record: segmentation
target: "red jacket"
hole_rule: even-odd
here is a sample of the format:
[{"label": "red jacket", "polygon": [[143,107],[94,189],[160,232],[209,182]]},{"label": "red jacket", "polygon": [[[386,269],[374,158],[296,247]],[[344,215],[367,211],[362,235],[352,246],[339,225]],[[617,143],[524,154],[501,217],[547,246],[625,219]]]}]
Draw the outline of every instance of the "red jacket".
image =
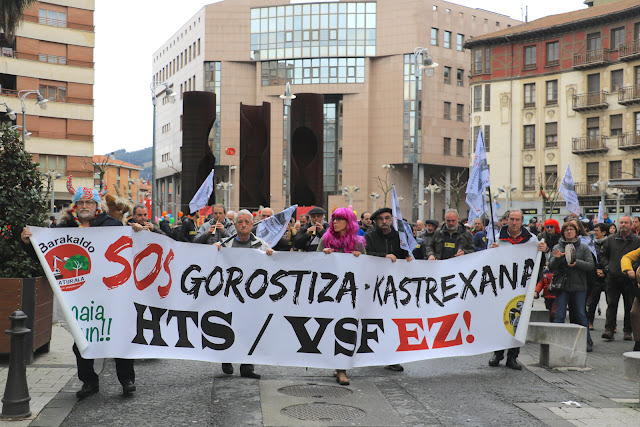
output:
[{"label": "red jacket", "polygon": [[553,273],[547,272],[543,274],[541,281],[537,283],[535,291],[539,293],[542,291],[542,294],[545,299],[555,299],[555,295],[549,293],[548,290],[549,285],[553,277]]}]

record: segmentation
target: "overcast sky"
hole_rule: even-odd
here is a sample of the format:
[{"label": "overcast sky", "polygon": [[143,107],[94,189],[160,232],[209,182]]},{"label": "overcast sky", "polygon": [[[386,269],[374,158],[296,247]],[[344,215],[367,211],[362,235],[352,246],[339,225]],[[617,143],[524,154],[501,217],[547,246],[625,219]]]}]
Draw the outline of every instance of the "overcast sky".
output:
[{"label": "overcast sky", "polygon": [[[96,82],[94,89],[95,107],[94,131],[95,139],[95,154],[103,154],[125,148],[128,152],[152,146],[152,108],[150,87],[152,63],[152,54],[166,41],[191,17],[206,4],[216,3],[216,0],[96,0],[95,20],[96,42],[95,54]],[[481,4],[483,9],[503,14],[515,19],[522,19],[524,6],[528,5],[529,21],[553,14],[561,13],[584,8],[583,0],[456,0],[451,3],[477,8]]]}]

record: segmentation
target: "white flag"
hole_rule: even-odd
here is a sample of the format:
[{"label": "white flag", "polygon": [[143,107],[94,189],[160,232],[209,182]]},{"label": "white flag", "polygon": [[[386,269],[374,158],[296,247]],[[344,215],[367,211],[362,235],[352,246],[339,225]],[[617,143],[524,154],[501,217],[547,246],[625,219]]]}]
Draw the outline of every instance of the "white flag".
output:
[{"label": "white flag", "polygon": [[207,204],[214,187],[213,182],[214,170],[211,170],[210,174],[204,181],[190,202],[189,207],[191,212],[195,212],[208,205]]},{"label": "white flag", "polygon": [[392,186],[392,206],[393,226],[396,231],[398,231],[400,238],[400,245],[402,249],[408,251],[412,257],[412,251],[417,247],[417,243],[413,235],[410,225],[403,219],[395,187],[396,186]]},{"label": "white flag", "polygon": [[561,184],[559,190],[560,193],[566,201],[566,205],[569,212],[578,216],[580,215],[580,208],[578,198],[575,189],[575,187],[570,168],[570,164],[568,164]]},{"label": "white flag", "polygon": [[483,135],[483,131],[480,131],[477,139],[475,152],[471,168],[469,174],[469,178],[466,190],[466,203],[470,206],[469,222],[482,215],[487,209],[485,201],[484,191],[490,184],[490,178],[489,169],[486,157],[486,153]]},{"label": "white flag", "polygon": [[599,203],[598,215],[597,216],[597,222],[595,223],[604,223],[604,205],[603,207],[601,200]]},{"label": "white flag", "polygon": [[497,240],[499,237],[500,230],[498,226],[497,207],[494,199],[491,201],[492,205],[493,217],[489,219],[489,224],[485,228],[487,239],[487,248],[494,242],[494,233]]},{"label": "white flag", "polygon": [[256,235],[267,243],[271,248],[281,239],[287,228],[289,222],[298,205],[293,205],[283,211],[265,219],[258,223],[256,231]]}]

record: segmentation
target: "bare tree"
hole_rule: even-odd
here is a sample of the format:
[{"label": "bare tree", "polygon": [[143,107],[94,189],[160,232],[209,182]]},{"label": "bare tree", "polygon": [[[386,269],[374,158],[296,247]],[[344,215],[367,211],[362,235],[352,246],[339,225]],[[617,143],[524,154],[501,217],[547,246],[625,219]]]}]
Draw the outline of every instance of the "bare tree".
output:
[{"label": "bare tree", "polygon": [[389,180],[392,170],[395,169],[395,166],[390,164],[386,164],[381,167],[386,170],[384,177],[376,176],[374,178],[377,182],[378,187],[384,195],[384,207],[387,207],[387,202],[388,194],[392,189],[392,184]]},{"label": "bare tree", "polygon": [[[450,194],[456,210],[460,213],[461,199],[462,195],[466,193],[467,181],[466,170],[463,169],[458,172],[451,178],[450,185]],[[446,188],[446,179],[444,173],[440,177],[436,179],[436,184],[442,188]]]},{"label": "bare tree", "polygon": [[[538,178],[539,195],[542,199],[543,203],[542,216],[542,222],[546,221],[546,212],[547,206],[552,209],[558,196],[558,178],[557,174],[551,174],[546,180],[541,173]],[[550,211],[550,216],[552,216],[554,212]]]}]

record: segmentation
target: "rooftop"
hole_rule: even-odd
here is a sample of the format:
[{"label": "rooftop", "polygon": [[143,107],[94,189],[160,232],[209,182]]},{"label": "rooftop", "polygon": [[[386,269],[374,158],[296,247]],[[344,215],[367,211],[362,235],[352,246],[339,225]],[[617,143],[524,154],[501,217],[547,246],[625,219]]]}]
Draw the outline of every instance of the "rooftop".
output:
[{"label": "rooftop", "polygon": [[129,169],[139,170],[143,170],[142,166],[137,166],[123,161],[111,158],[107,156],[101,155],[93,155],[93,162],[96,164],[110,166],[121,167]]},{"label": "rooftop", "polygon": [[538,36],[543,33],[557,33],[580,27],[581,28],[590,25],[596,25],[602,22],[609,22],[618,19],[629,18],[640,13],[640,2],[636,0],[623,0],[616,2],[560,14],[547,16],[527,23],[469,39],[465,44],[464,48],[471,48],[477,45],[481,45],[499,43]]}]

